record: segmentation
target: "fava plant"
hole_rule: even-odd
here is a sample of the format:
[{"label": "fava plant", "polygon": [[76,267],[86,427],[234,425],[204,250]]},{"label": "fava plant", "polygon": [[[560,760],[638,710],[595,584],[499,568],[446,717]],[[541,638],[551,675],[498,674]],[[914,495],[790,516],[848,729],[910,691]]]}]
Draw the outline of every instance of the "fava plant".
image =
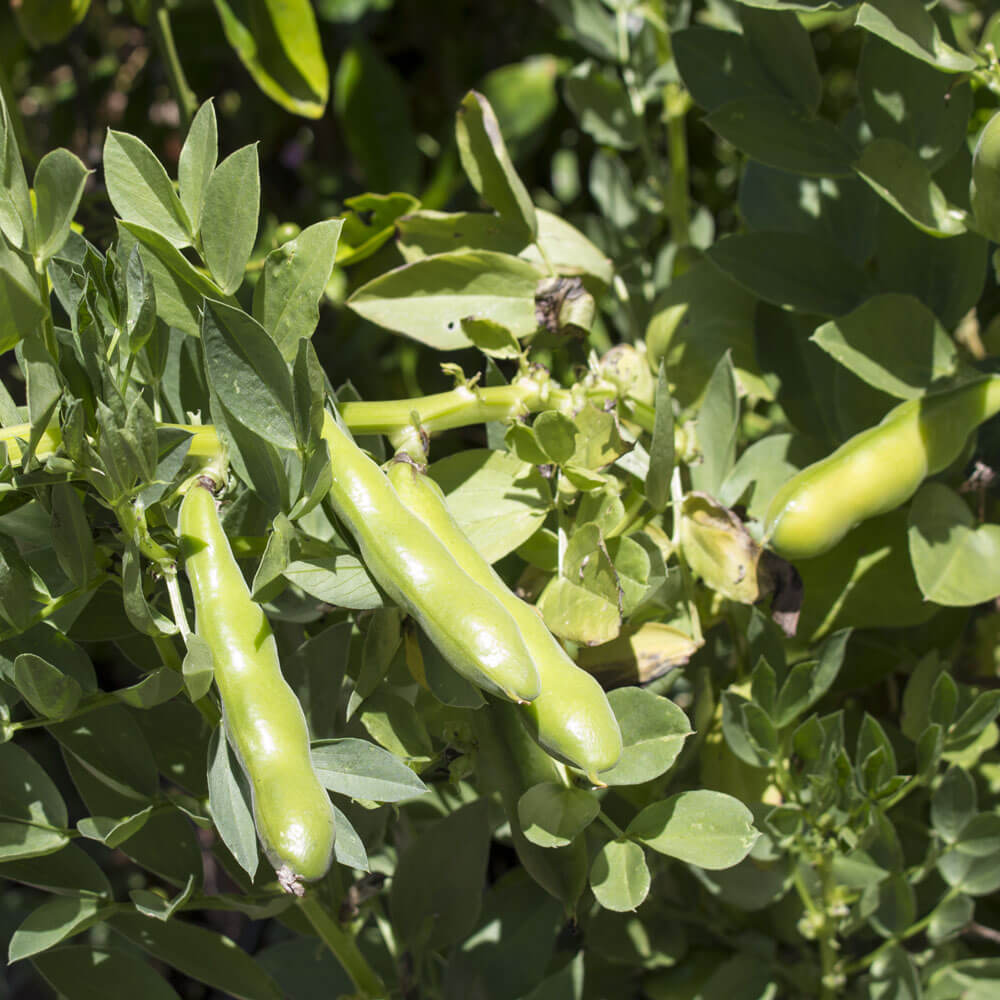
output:
[{"label": "fava plant", "polygon": [[[0,876],[6,887],[11,988],[74,997],[216,993],[226,996],[521,999],[985,998],[997,989],[1000,867],[995,500],[991,493],[997,384],[985,287],[997,212],[995,24],[948,18],[940,5],[801,3],[610,4],[546,2],[560,27],[562,85],[567,107],[590,146],[560,150],[553,194],[525,183],[491,100],[473,89],[458,103],[453,145],[478,209],[449,213],[404,191],[353,196],[341,214],[261,242],[259,148],[248,145],[221,159],[214,102],[199,106],[170,171],[140,137],[109,130],[101,162],[115,233],[100,245],[75,221],[91,172],[66,149],[42,157],[29,187],[8,104],[0,105],[0,344],[16,361],[0,397]],[[451,390],[367,400],[319,361],[324,340],[379,331],[444,355]],[[855,95],[823,77],[813,41],[860,46]],[[584,211],[564,171],[588,174]],[[266,6],[215,4],[222,19]]]}]

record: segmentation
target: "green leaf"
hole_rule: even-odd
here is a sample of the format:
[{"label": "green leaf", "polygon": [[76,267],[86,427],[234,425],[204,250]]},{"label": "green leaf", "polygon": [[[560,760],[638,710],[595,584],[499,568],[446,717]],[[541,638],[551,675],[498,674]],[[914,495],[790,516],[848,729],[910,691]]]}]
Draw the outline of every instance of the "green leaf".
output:
[{"label": "green leaf", "polygon": [[633,150],[639,142],[639,121],[632,110],[624,85],[616,74],[602,69],[592,61],[586,60],[575,67],[564,79],[564,93],[568,104],[579,120],[581,129],[592,137],[596,143],[622,150]]},{"label": "green leaf", "polygon": [[483,79],[480,89],[495,111],[501,130],[512,150],[513,159],[518,159],[518,152],[529,146],[559,105],[556,84],[561,68],[561,60],[551,54],[538,54],[492,70]]},{"label": "green leaf", "polygon": [[725,237],[712,246],[707,255],[711,262],[754,295],[776,305],[822,315],[838,315],[849,312],[868,297],[869,280],[865,272],[835,247],[798,233],[758,232]]},{"label": "green leaf", "polygon": [[385,60],[376,48],[362,41],[346,49],[340,57],[334,84],[334,107],[349,150],[360,168],[366,186],[379,192],[414,191],[419,185],[420,159],[409,108],[410,96],[400,76]]},{"label": "green leaf", "polygon": [[608,697],[621,729],[623,744],[623,753],[618,763],[610,770],[602,772],[601,780],[610,786],[642,784],[666,772],[674,763],[692,729],[685,712],[670,700],[640,687],[623,687],[610,692]]},{"label": "green leaf", "polygon": [[935,607],[926,600],[917,585],[906,544],[907,513],[904,508],[865,522],[851,532],[830,552],[816,558],[803,561],[797,566],[803,581],[806,596],[800,619],[799,635],[818,638],[840,627],[900,627],[922,623],[935,613]]},{"label": "green leaf", "polygon": [[953,764],[946,772],[931,796],[931,823],[936,833],[940,835],[947,844],[954,844],[961,837],[963,830],[975,814],[977,809],[977,795],[974,782],[964,769]]},{"label": "green leaf", "polygon": [[508,328],[520,339],[536,332],[535,289],[541,274],[531,263],[509,255],[485,251],[438,254],[392,270],[370,281],[355,291],[346,303],[363,318],[440,350],[449,350],[469,346],[471,342],[461,330],[461,320],[467,317],[490,319]]},{"label": "green leaf", "polygon": [[343,220],[343,227],[337,249],[336,263],[346,267],[367,259],[388,242],[395,234],[397,221],[420,207],[420,201],[412,195],[398,192],[382,195],[369,192],[345,199],[344,204],[350,211]]},{"label": "green leaf", "polygon": [[[814,115],[819,110],[822,94],[822,81],[809,31],[793,13],[771,11],[762,13],[749,4],[739,8],[744,36],[751,50],[767,74],[774,79],[783,95],[795,101]],[[773,59],[776,52],[782,52],[781,60]]]},{"label": "green leaf", "polygon": [[19,692],[37,713],[48,718],[57,719],[71,714],[79,703],[83,695],[82,687],[74,677],[61,671],[41,657],[31,653],[22,653],[14,660],[13,681]]},{"label": "green leaf", "polygon": [[81,198],[87,178],[91,172],[75,155],[65,149],[56,149],[45,155],[39,163],[34,179],[34,187],[37,207],[36,232],[37,245],[35,251],[36,258],[44,266],[63,246],[69,234],[71,225]]},{"label": "green leaf", "polygon": [[964,607],[982,603],[1000,595],[1000,526],[988,524],[976,526],[974,517],[965,501],[943,483],[930,482],[922,487],[911,504],[908,531],[910,553],[919,586],[925,597],[939,604]]},{"label": "green leaf", "polygon": [[619,60],[619,52],[615,43],[616,33],[614,16],[601,5],[585,0],[542,0],[542,4],[567,30],[578,44],[588,51],[609,62],[613,62]]},{"label": "green leaf", "polygon": [[331,803],[331,809],[335,818],[336,838],[334,848],[335,858],[339,864],[367,872],[370,868],[369,859],[362,840],[353,826],[344,814]]},{"label": "green leaf", "polygon": [[670,498],[670,487],[675,461],[673,400],[670,393],[665,362],[661,360],[657,382],[654,406],[655,417],[651,443],[649,469],[645,482],[647,498],[654,510],[664,511]]},{"label": "green leaf", "polygon": [[464,939],[475,925],[480,910],[490,839],[487,802],[481,798],[428,826],[401,852],[391,887],[389,902],[393,923],[402,941],[419,953],[425,950],[438,950]]},{"label": "green leaf", "polygon": [[202,104],[192,121],[180,153],[178,164],[179,198],[196,233],[200,228],[206,189],[218,161],[218,130],[213,100],[209,100]]},{"label": "green leaf", "polygon": [[710,111],[736,99],[755,97],[786,97],[779,84],[760,61],[757,54],[749,45],[747,37],[734,31],[697,25],[692,25],[670,35],[678,72],[698,106]]},{"label": "green leaf", "polygon": [[270,334],[286,361],[294,360],[299,341],[312,336],[319,322],[319,303],[332,273],[343,221],[335,219],[318,223],[305,229],[295,238],[269,253],[265,260],[263,270],[254,291],[253,316]]},{"label": "green leaf", "polygon": [[617,912],[633,911],[645,900],[650,888],[651,878],[642,847],[633,841],[609,841],[595,855],[590,872],[590,885],[599,904],[606,909]]},{"label": "green leaf", "polygon": [[[16,249],[35,249],[34,219],[27,182],[16,137],[16,131],[9,112],[4,94],[0,91],[0,231]],[[0,252],[6,249],[0,239]],[[0,259],[0,272],[4,268]]]},{"label": "green leaf", "polygon": [[549,629],[557,635],[570,641],[595,645],[609,642],[618,635],[621,625],[621,616],[616,603],[563,577],[556,577],[549,582],[538,601],[538,606]]},{"label": "green leaf", "polygon": [[347,738],[339,740],[327,741],[314,744],[312,750],[313,765],[322,784],[330,790],[356,799],[380,802],[394,802],[408,800],[427,793],[428,789],[416,774],[393,754],[365,740]]},{"label": "green leaf", "polygon": [[460,104],[456,119],[456,137],[462,165],[473,187],[501,216],[519,225],[533,241],[537,235],[538,225],[534,207],[529,194],[511,162],[496,116],[487,99],[476,91],[469,91]]},{"label": "green leaf", "polygon": [[488,212],[445,212],[421,209],[399,217],[396,223],[397,246],[407,262],[411,263],[424,257],[451,252],[484,250],[499,253],[517,255],[528,245],[528,236],[520,225],[508,219]]},{"label": "green leaf", "polygon": [[242,948],[238,947],[231,939],[206,928],[179,920],[162,921],[137,914],[122,913],[111,917],[108,922],[115,931],[159,960],[184,974],[226,994],[250,1000],[281,1000],[282,995],[273,981]]},{"label": "green leaf", "polygon": [[[92,711],[77,719],[49,726],[49,731],[67,751],[77,759],[98,787],[128,805],[119,815],[132,815],[156,795],[159,785],[158,771],[149,745],[131,714],[124,707],[113,705]],[[91,808],[96,815],[114,815],[114,809]]]},{"label": "green leaf", "polygon": [[832,635],[823,643],[818,660],[810,660],[798,663],[789,672],[782,685],[772,714],[775,725],[779,728],[787,726],[821,698],[829,689],[837,677],[843,665],[847,643],[851,633],[847,629]]},{"label": "green leaf", "polygon": [[90,6],[90,0],[20,0],[12,8],[18,27],[33,47],[38,48],[59,43],[85,18]]},{"label": "green leaf", "polygon": [[175,248],[190,246],[192,239],[191,226],[180,200],[163,166],[145,143],[130,134],[109,130],[104,146],[103,165],[108,195],[117,213],[124,222],[132,222],[156,233]]},{"label": "green leaf", "polygon": [[180,1000],[178,994],[144,961],[130,954],[113,949],[84,946],[57,947],[33,958],[34,966],[49,985],[61,995],[78,1000],[98,1000],[115,995],[141,996],[146,1000]]},{"label": "green leaf", "polygon": [[127,258],[136,239],[141,245],[141,253],[144,267],[149,273],[155,287],[157,315],[169,326],[176,327],[191,337],[199,337],[204,298],[225,299],[225,295],[211,279],[198,270],[173,246],[163,237],[154,231],[131,222],[119,222],[119,253]]},{"label": "green leaf", "polygon": [[966,314],[979,300],[985,286],[988,242],[981,236],[971,232],[944,240],[924,234],[897,212],[878,212],[877,234],[878,290],[910,294],[919,299],[930,309],[948,331],[954,330]]},{"label": "green leaf", "polygon": [[544,782],[532,786],[522,794],[518,802],[518,819],[525,837],[532,843],[545,848],[555,848],[568,845],[596,819],[601,806],[593,794],[583,789],[570,787],[552,782]]},{"label": "green leaf", "polygon": [[779,169],[808,176],[835,177],[849,175],[856,156],[855,147],[846,135],[829,121],[814,116],[793,101],[776,97],[748,97],[729,101],[707,115],[703,121],[716,133],[755,160]]},{"label": "green leaf", "polygon": [[3,817],[0,821],[0,861],[6,862],[50,854],[66,845],[69,839],[65,830],[68,819],[66,807],[60,792],[45,770],[27,751],[12,743],[0,744],[0,799],[3,803]]},{"label": "green leaf", "polygon": [[724,355],[730,350],[734,367],[739,371],[757,370],[754,342],[754,315],[756,303],[752,295],[706,259],[700,259],[687,271],[673,279],[668,287],[656,298],[646,334],[648,355],[655,367],[664,361],[674,397],[682,408],[694,405],[700,400]]},{"label": "green leaf", "polygon": [[[324,997],[337,997],[351,994],[355,988],[347,973],[327,947],[317,948],[315,938],[303,935],[286,939],[266,947],[255,955],[256,959],[278,984],[285,997],[306,1000],[320,1000]],[[318,9],[324,10],[321,2]]]},{"label": "green leaf", "polygon": [[69,484],[58,484],[53,486],[51,495],[52,513],[52,542],[61,568],[75,585],[84,586],[97,574],[96,551],[90,526],[83,503],[74,487]]},{"label": "green leaf", "polygon": [[532,427],[536,441],[551,462],[563,466],[572,459],[576,452],[576,427],[572,418],[558,411],[552,410],[541,413],[536,419]]},{"label": "green leaf", "polygon": [[221,839],[247,874],[253,878],[258,866],[257,837],[250,802],[250,797],[245,778],[221,730],[216,730],[213,734],[209,752],[208,777],[209,803],[213,821]]},{"label": "green leaf", "polygon": [[154,806],[150,805],[131,816],[120,818],[93,816],[82,819],[77,822],[77,828],[84,837],[100,842],[111,848],[115,848],[126,841],[141,829],[149,819]]},{"label": "green leaf", "polygon": [[294,560],[283,570],[283,577],[318,600],[330,605],[361,610],[366,610],[381,607],[383,603],[382,597],[361,561],[351,553],[345,551],[328,556]]},{"label": "green leaf", "polygon": [[646,807],[635,818],[625,832],[658,852],[707,869],[723,869],[735,865],[747,855],[760,834],[753,826],[753,817],[748,808],[732,796],[708,790],[697,790],[679,794]]},{"label": "green leaf", "polygon": [[129,897],[139,912],[145,916],[164,921],[169,920],[193,895],[197,884],[195,875],[192,874],[184,888],[172,898],[167,898],[155,892],[141,889],[130,890]]},{"label": "green leaf", "polygon": [[269,98],[293,113],[310,118],[322,118],[329,94],[329,76],[312,4],[307,0],[213,0],[227,40],[259,87]]},{"label": "green leaf", "polygon": [[536,209],[538,228],[536,240],[521,251],[520,256],[544,270],[551,266],[558,275],[589,275],[606,285],[611,285],[614,275],[614,267],[607,255],[574,226],[561,217],[542,209]]},{"label": "green leaf", "polygon": [[214,678],[214,662],[211,649],[207,642],[195,633],[189,633],[186,642],[187,647],[182,666],[183,683],[192,702],[196,702],[206,695],[210,689]]},{"label": "green leaf", "polygon": [[973,899],[967,896],[960,895],[938,905],[933,911],[927,932],[928,938],[932,944],[937,945],[957,935],[970,924],[973,918],[975,907]]},{"label": "green leaf", "polygon": [[267,332],[251,317],[239,309],[221,302],[206,300],[202,330],[206,375],[210,385],[230,414],[238,423],[266,441],[279,447],[295,449],[297,441],[293,420],[294,405],[290,375],[283,358]]},{"label": "green leaf", "polygon": [[233,294],[242,285],[245,269],[256,239],[260,198],[260,183],[257,144],[252,144],[234,152],[216,167],[205,187],[200,226],[200,237],[204,258],[215,280],[224,294]]},{"label": "green leaf", "polygon": [[[410,701],[392,689],[382,686],[376,690],[364,704],[360,714],[360,721],[370,735],[393,755],[405,761],[410,761],[418,768],[430,761],[433,751],[431,740],[423,717]],[[337,780],[343,780],[341,775]]]},{"label": "green leaf", "polygon": [[890,293],[871,297],[851,313],[820,326],[810,338],[843,365],[877,389],[903,399],[919,397],[936,380],[956,374],[958,366],[958,352],[955,344],[933,314],[919,300],[907,295]]},{"label": "green leaf", "polygon": [[876,137],[891,138],[908,146],[932,172],[944,165],[965,141],[967,124],[972,112],[971,88],[940,71],[940,66],[920,60],[870,33],[865,39],[858,71],[858,83],[866,121]]},{"label": "green leaf", "polygon": [[713,495],[717,493],[734,462],[739,428],[740,408],[736,378],[731,357],[727,352],[719,361],[708,384],[697,415],[696,430],[698,445],[704,460],[691,468],[691,479],[694,489]]},{"label": "green leaf", "polygon": [[971,72],[976,66],[976,61],[952,47],[945,42],[931,15],[922,4],[915,4],[905,0],[870,0],[861,5],[857,13],[856,24],[916,58],[927,62],[940,72],[963,73]]},{"label": "green leaf", "polygon": [[138,631],[154,637],[172,635],[178,631],[178,627],[173,621],[162,614],[147,600],[144,593],[141,559],[138,548],[131,540],[126,546],[122,556],[122,594],[124,607],[129,620]]},{"label": "green leaf", "polygon": [[10,248],[4,240],[0,238],[0,353],[7,351],[36,329],[46,311],[41,301],[37,285],[28,266],[20,254]]},{"label": "green leaf", "polygon": [[875,226],[878,213],[878,198],[868,185],[856,177],[830,178],[812,178],[790,173],[751,161],[744,166],[739,186],[739,208],[750,230],[798,232],[813,236],[825,243],[834,245],[853,260],[866,259],[873,253],[875,242]]},{"label": "green leaf", "polygon": [[128,257],[125,276],[125,329],[128,336],[128,348],[131,354],[137,354],[153,335],[156,324],[156,301],[155,290],[152,279],[143,264],[141,252],[138,245],[133,245]]},{"label": "green leaf", "polygon": [[858,174],[877,193],[921,230],[933,236],[942,237],[956,236],[966,231],[966,213],[950,203],[938,185],[932,180],[930,171],[915,151],[892,138],[877,138],[866,146],[854,166]]},{"label": "green leaf", "polygon": [[115,697],[124,704],[136,709],[147,710],[173,698],[183,690],[184,682],[180,675],[172,668],[165,666],[156,669],[135,684],[114,691]]},{"label": "green leaf", "polygon": [[12,539],[0,536],[0,615],[19,632],[28,628],[37,606],[33,601],[37,596],[31,571]]},{"label": "green leaf", "polygon": [[91,898],[63,897],[49,900],[36,907],[20,925],[10,939],[8,959],[11,963],[40,953],[85,930],[101,919],[103,910],[98,901]]},{"label": "green leaf", "polygon": [[0,877],[60,895],[74,896],[97,896],[110,899],[113,894],[107,877],[96,862],[76,844],[68,843],[63,848],[37,857],[0,861]]}]

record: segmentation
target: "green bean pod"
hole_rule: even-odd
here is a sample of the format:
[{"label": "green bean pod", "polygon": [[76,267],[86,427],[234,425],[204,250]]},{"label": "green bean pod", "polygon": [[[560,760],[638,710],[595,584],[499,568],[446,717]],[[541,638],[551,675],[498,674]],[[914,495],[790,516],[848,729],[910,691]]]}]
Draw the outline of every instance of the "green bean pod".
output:
[{"label": "green bean pod", "polygon": [[367,457],[328,414],[322,431],[330,449],[333,484],[329,496],[335,510],[352,533],[368,570],[382,589],[416,620],[452,667],[478,687],[513,701],[526,702],[538,697],[541,689],[538,673],[515,622],[499,601],[460,569],[445,546],[418,517],[405,506],[383,472]]},{"label": "green bean pod", "polygon": [[285,890],[302,895],[302,882],[323,878],[332,863],[335,834],[335,819],[329,795],[320,782],[311,762],[309,734],[301,705],[282,675],[277,647],[266,616],[253,600],[221,526],[212,492],[198,483],[189,489],[181,505],[178,530],[182,556],[194,599],[197,633],[212,651],[215,681],[221,697],[225,730],[250,783],[256,828],[266,854]]},{"label": "green bean pod", "polygon": [[539,696],[521,709],[525,724],[541,746],[553,756],[584,771],[594,783],[599,783],[598,773],[614,766],[622,752],[622,739],[616,718],[605,694],[597,680],[575,664],[546,626],[535,609],[514,595],[465,534],[452,516],[438,485],[407,459],[396,459],[389,468],[389,478],[404,503],[422,519],[445,545],[458,566],[476,582],[496,597],[516,622],[539,673],[542,688]]},{"label": "green bean pod", "polygon": [[478,750],[478,768],[485,785],[499,794],[509,823],[513,845],[524,868],[541,887],[572,909],[582,893],[588,875],[588,854],[582,836],[565,846],[550,848],[534,844],[525,837],[519,818],[518,805],[521,796],[534,785],[546,782],[561,784],[565,780],[557,764],[534,742],[522,723],[523,715],[512,705],[494,701],[471,713]]},{"label": "green bean pod", "polygon": [[1000,377],[994,376],[970,382],[947,391],[909,400],[893,408],[879,424],[856,435],[826,458],[800,471],[777,492],[770,504],[765,523],[765,537],[775,553],[792,561],[817,557],[835,546],[851,529],[863,521],[896,508],[912,496],[926,477],[941,471],[958,458],[971,432],[983,421],[1000,410]]}]

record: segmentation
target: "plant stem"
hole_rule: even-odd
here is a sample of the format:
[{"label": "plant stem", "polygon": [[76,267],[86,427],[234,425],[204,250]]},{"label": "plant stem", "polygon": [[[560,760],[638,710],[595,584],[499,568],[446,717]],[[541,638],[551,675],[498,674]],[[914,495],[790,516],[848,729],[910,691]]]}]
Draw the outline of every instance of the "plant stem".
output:
[{"label": "plant stem", "polygon": [[188,127],[197,108],[197,98],[187,81],[179,57],[174,39],[169,11],[164,0],[154,0],[154,9],[152,23],[157,45],[164,60],[173,91],[177,101],[183,124]]},{"label": "plant stem", "polygon": [[832,892],[834,886],[829,855],[823,854],[817,858],[816,865],[821,883],[823,895],[823,906],[818,936],[822,974],[821,985],[821,1000],[834,1000],[840,991],[836,985],[837,973],[836,969],[838,962],[835,922],[831,914]]},{"label": "plant stem", "polygon": [[[566,389],[546,378],[520,378],[510,385],[471,388],[463,386],[447,392],[401,400],[343,402],[338,408],[341,418],[354,434],[393,434],[413,426],[412,415],[416,414],[423,428],[429,435],[450,429],[495,421],[510,420],[533,412],[569,409],[585,400],[601,403],[618,397],[618,389],[608,382],[595,380],[577,389]],[[186,431],[192,435],[188,457],[204,460],[218,459],[220,445],[214,426],[164,423],[159,428]],[[16,439],[28,439],[32,430],[28,423],[0,428],[0,443],[6,443],[11,464],[20,465],[22,453]],[[40,459],[54,454],[61,442],[61,435],[57,427],[49,427],[41,436],[35,452]],[[645,428],[648,414],[631,400],[634,420]]]},{"label": "plant stem", "polygon": [[616,840],[623,841],[627,839],[627,834],[605,814],[602,809],[598,814],[598,818],[614,835]]},{"label": "plant stem", "polygon": [[301,909],[318,935],[324,942],[345,970],[365,1000],[382,1000],[388,995],[381,978],[371,967],[360,951],[354,938],[344,931],[325,909],[314,890],[310,889],[298,901]]}]

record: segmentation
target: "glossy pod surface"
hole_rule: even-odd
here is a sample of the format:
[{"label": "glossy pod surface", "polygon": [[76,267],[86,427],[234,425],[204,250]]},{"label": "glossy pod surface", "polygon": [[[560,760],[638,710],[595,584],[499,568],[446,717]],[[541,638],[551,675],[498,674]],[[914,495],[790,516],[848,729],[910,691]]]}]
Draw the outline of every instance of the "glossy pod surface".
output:
[{"label": "glossy pod surface", "polygon": [[329,496],[337,513],[352,532],[368,569],[385,592],[414,618],[453,668],[479,687],[513,701],[530,701],[540,694],[539,675],[513,619],[497,599],[457,567],[453,555],[416,515],[403,504],[385,475],[327,415],[323,433],[330,447],[333,484]]},{"label": "glossy pod surface", "polygon": [[800,471],[777,492],[769,507],[764,534],[774,552],[790,560],[814,558],[828,551],[860,522],[892,510],[910,498],[927,476],[941,471],[958,458],[971,431],[1000,408],[1000,377],[972,382],[951,390],[904,402],[890,411],[879,425],[857,434],[826,458]]},{"label": "glossy pod surface", "polygon": [[182,555],[194,598],[197,633],[211,648],[229,741],[239,758],[251,785],[256,827],[266,853],[284,883],[293,891],[300,891],[299,880],[310,881],[321,878],[332,864],[336,824],[328,793],[320,783],[311,762],[307,724],[299,702],[282,675],[276,644],[264,611],[253,601],[221,526],[212,493],[197,484],[189,489],[180,509],[179,530]]},{"label": "glossy pod surface", "polygon": [[590,674],[576,666],[533,608],[513,594],[468,538],[454,519],[437,484],[408,461],[396,461],[389,468],[390,479],[404,503],[422,519],[445,545],[458,566],[476,582],[496,596],[516,622],[539,673],[542,691],[534,701],[521,707],[524,722],[535,738],[550,754],[584,771],[596,783],[598,773],[614,766],[622,752],[622,741],[618,723],[601,686]]}]

